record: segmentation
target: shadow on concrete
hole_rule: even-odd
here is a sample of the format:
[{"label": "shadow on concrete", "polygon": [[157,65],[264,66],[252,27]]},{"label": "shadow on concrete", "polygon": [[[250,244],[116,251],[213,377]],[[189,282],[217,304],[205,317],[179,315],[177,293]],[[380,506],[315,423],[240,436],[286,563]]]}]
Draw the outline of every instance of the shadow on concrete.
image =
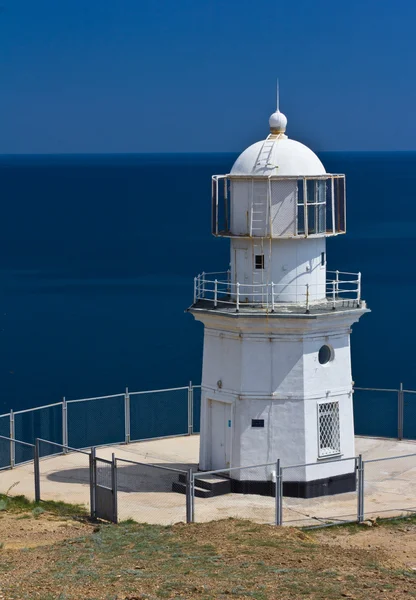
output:
[{"label": "shadow on concrete", "polygon": [[[178,481],[180,471],[186,472],[191,468],[196,472],[198,464],[194,463],[190,464],[180,463],[158,463],[159,466],[177,469],[177,471],[169,471],[149,465],[122,464],[119,461],[117,469],[117,486],[119,492],[135,493],[158,492],[164,493],[172,491],[172,483]],[[88,467],[80,467],[76,468],[60,470],[47,474],[46,479],[59,483],[82,484],[89,484],[90,476]],[[97,483],[111,488],[111,472],[109,467],[105,466],[104,468],[97,468]]]}]

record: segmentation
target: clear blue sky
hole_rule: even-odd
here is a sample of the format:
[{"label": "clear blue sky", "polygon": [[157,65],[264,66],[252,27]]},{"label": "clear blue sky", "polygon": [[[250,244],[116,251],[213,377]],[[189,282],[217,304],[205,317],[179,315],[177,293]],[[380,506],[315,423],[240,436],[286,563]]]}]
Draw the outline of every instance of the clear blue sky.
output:
[{"label": "clear blue sky", "polygon": [[281,110],[288,116],[288,134],[320,150],[416,150],[416,0],[99,0],[0,0],[0,153],[237,151],[268,133],[267,120],[275,105],[275,77],[280,78]]}]

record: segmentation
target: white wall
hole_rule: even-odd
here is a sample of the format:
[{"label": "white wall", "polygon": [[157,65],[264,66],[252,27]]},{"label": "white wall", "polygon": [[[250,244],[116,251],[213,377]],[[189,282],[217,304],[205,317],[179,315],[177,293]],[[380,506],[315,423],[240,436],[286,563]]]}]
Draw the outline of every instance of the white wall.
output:
[{"label": "white wall", "polygon": [[[334,312],[316,319],[279,318],[261,319],[233,319],[211,312],[197,315],[205,324],[202,392],[200,469],[210,470],[210,445],[216,441],[208,429],[207,402],[209,398],[232,403],[231,449],[231,467],[271,462],[280,457],[283,465],[316,462],[316,466],[285,472],[286,480],[312,480],[354,471],[354,462],[332,463],[319,458],[317,402],[337,400],[339,404],[341,429],[340,433],[341,457],[354,457],[354,439],[350,350],[350,327],[364,311],[353,310],[348,313]],[[325,344],[330,345],[334,352],[334,359],[324,366],[320,364],[318,358],[319,348]],[[259,473],[245,470],[239,475],[233,473],[234,478],[255,479]],[[265,419],[265,428],[252,428],[251,419]],[[273,468],[265,470],[260,479],[270,479]]]},{"label": "white wall", "polygon": [[[244,286],[246,284],[249,301],[253,298],[249,295],[256,291],[248,286],[274,282],[275,286],[276,302],[306,302],[306,284],[309,284],[310,302],[321,300],[326,297],[326,265],[321,265],[321,256],[324,252],[326,261],[326,238],[315,238],[284,240],[269,240],[239,239],[231,238],[231,244],[230,263],[231,267],[231,283],[240,283],[240,295],[244,297]],[[255,254],[264,254],[264,270],[255,269]],[[258,295],[254,300],[260,301],[262,296]]]}]

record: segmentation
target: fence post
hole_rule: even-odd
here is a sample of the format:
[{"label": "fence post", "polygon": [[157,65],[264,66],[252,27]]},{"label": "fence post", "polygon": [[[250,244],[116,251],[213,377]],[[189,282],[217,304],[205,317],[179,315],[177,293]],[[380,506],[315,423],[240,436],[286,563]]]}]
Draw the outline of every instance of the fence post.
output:
[{"label": "fence post", "polygon": [[188,387],[188,435],[192,435],[193,433],[193,388],[192,381],[190,381]]},{"label": "fence post", "polygon": [[306,314],[308,314],[310,313],[309,304],[309,284],[306,284]]},{"label": "fence post", "polygon": [[197,277],[194,277],[194,304],[196,304],[197,298]]},{"label": "fence post", "polygon": [[282,473],[282,469],[280,465],[280,458],[276,462],[276,472],[275,495],[275,526],[281,526],[283,521],[282,519],[283,497]]},{"label": "fence post", "polygon": [[200,285],[200,297],[204,298],[205,296],[205,272],[202,272],[202,290],[201,287],[201,282]]},{"label": "fence post", "polygon": [[214,281],[214,307],[217,308],[218,300],[218,281],[216,278]]},{"label": "fence post", "polygon": [[333,302],[332,310],[335,310],[336,308],[336,286],[337,284],[334,280],[332,283],[332,304]]},{"label": "fence post", "polygon": [[125,444],[129,444],[130,443],[131,435],[131,431],[130,426],[131,422],[130,413],[130,399],[128,387],[126,387],[124,399],[124,404],[125,426]]},{"label": "fence post", "polygon": [[15,427],[14,414],[13,410],[10,410],[10,468],[13,469],[15,465]]},{"label": "fence post", "polygon": [[91,451],[89,457],[90,484],[90,515],[93,520],[95,517],[96,512],[95,505],[95,490],[96,484],[95,469],[95,465],[96,451],[95,447],[91,447]]},{"label": "fence post", "polygon": [[62,438],[63,450],[63,454],[66,454],[68,451],[68,427],[67,404],[66,399],[67,398],[63,397],[62,404]]},{"label": "fence post", "polygon": [[357,507],[357,519],[360,524],[364,521],[364,463],[362,459],[362,455],[360,454],[357,460],[358,484]]},{"label": "fence post", "polygon": [[186,476],[186,523],[192,523],[194,519],[193,518],[193,500],[192,481],[193,473],[192,469],[188,469]]},{"label": "fence post", "polygon": [[239,293],[240,284],[238,281],[236,284],[236,312],[239,312],[239,302],[240,304]]},{"label": "fence post", "polygon": [[361,272],[358,273],[357,288],[357,307],[361,306],[360,305],[361,299]]},{"label": "fence post", "polygon": [[113,522],[118,524],[118,505],[117,498],[118,494],[117,477],[117,464],[115,456],[115,453],[112,453],[112,462],[111,469],[112,479],[113,501]]},{"label": "fence post", "polygon": [[404,400],[403,383],[400,383],[400,388],[398,391],[398,439],[401,440],[403,439],[404,429]]},{"label": "fence post", "polygon": [[40,502],[40,462],[39,464],[40,458],[39,440],[38,437],[35,441],[34,454],[34,482],[35,498],[35,502]]},{"label": "fence post", "polygon": [[273,314],[274,310],[274,284],[272,281],[271,286],[271,311]]}]

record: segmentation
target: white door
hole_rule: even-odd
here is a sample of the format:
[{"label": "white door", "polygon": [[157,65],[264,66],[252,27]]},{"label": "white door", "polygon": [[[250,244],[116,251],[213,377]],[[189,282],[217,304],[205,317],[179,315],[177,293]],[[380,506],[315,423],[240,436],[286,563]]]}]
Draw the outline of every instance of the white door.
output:
[{"label": "white door", "polygon": [[235,248],[234,265],[234,283],[235,285],[234,290],[236,295],[237,289],[236,283],[240,283],[239,290],[240,302],[249,302],[251,298],[251,290],[249,278],[249,273],[251,273],[251,256],[249,256],[248,248]]},{"label": "white door", "polygon": [[214,470],[225,468],[230,466],[231,434],[231,404],[212,400],[210,400],[210,405],[211,451],[211,469]]}]

